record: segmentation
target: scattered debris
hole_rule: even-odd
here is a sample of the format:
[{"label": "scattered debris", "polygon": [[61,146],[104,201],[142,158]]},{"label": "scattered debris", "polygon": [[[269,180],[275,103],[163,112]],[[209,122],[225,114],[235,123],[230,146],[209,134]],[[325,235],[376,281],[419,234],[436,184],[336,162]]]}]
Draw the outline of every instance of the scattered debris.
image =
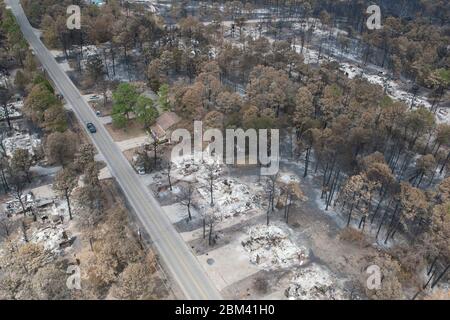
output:
[{"label": "scattered debris", "polygon": [[74,239],[73,238],[69,238],[67,234],[63,225],[50,224],[37,230],[30,236],[30,241],[37,244],[41,244],[44,248],[46,250],[56,254],[60,253],[64,247],[70,246]]},{"label": "scattered debris", "polygon": [[[25,194],[21,197],[24,205],[26,209],[36,211],[40,208],[42,208],[52,203],[51,209],[53,214],[58,216],[62,213],[68,216],[68,212],[67,203],[56,198],[55,194],[49,185],[36,188]],[[2,203],[2,211],[6,213],[9,216],[16,214],[22,213],[23,209],[18,199],[13,198],[10,200]]]},{"label": "scattered debris", "polygon": [[[11,120],[21,118],[22,116],[22,112],[21,110],[23,106],[23,101],[19,101],[12,103],[8,104],[8,115]],[[0,121],[2,121],[6,119],[5,111],[4,108],[0,108]]]},{"label": "scattered debris", "polygon": [[286,291],[286,295],[289,299],[310,300],[339,300],[346,299],[343,291],[339,289],[339,287],[333,279],[334,277],[329,271],[318,265],[314,264],[312,265],[300,270],[291,281],[289,286]]},{"label": "scattered debris", "polygon": [[29,133],[16,132],[11,136],[4,138],[3,143],[4,148],[7,156],[11,157],[16,149],[24,149],[28,150],[31,155],[35,155],[38,149],[41,145],[41,140],[37,134],[30,135]]},{"label": "scattered debris", "polygon": [[[6,213],[8,217],[9,216],[16,214],[22,213],[23,211],[22,205],[21,205],[19,200],[15,198],[12,199],[3,203],[2,204],[3,209],[2,211]],[[34,196],[31,192],[28,193],[21,196],[22,201],[26,209],[32,208],[36,206],[36,202]]]},{"label": "scattered debris", "polygon": [[259,265],[264,268],[268,269],[288,267],[294,265],[300,266],[304,264],[308,258],[305,248],[299,248],[289,239],[287,234],[280,228],[272,225],[268,226],[263,225],[259,225],[249,229],[249,237],[242,242],[244,249],[250,253],[250,261],[255,264]]},{"label": "scattered debris", "polygon": [[[171,175],[175,179],[185,181],[197,181],[203,184],[207,183],[208,179],[209,172],[207,166],[207,161],[203,160],[199,161],[195,161],[192,155],[188,155],[180,156],[172,159],[173,166]],[[219,163],[210,164],[214,167],[213,170],[213,174],[216,176],[220,176],[222,173],[222,167]]]},{"label": "scattered debris", "polygon": [[196,182],[196,189],[200,197],[196,202],[200,211],[205,211],[210,205],[210,174],[214,175],[213,187],[214,211],[218,219],[229,218],[259,207],[262,199],[263,187],[259,184],[247,185],[234,178],[222,177],[223,168],[220,164],[203,161],[200,163],[195,162],[191,156],[177,158],[174,162],[174,167],[172,170],[172,176],[174,180]]},{"label": "scattered debris", "polygon": [[[246,185],[241,183],[234,179],[227,178],[225,179],[220,179],[215,182],[213,186],[214,192],[214,205],[217,210],[215,210],[216,214],[221,216],[216,218],[227,218],[244,213],[257,207],[261,201],[261,195],[254,192]],[[205,209],[210,206],[209,202],[210,196],[209,186],[203,186],[197,189],[203,200],[198,206],[201,209]]]},{"label": "scattered debris", "polygon": [[422,105],[427,108],[431,108],[431,104],[426,100],[426,98],[419,95],[414,96],[414,93],[407,92],[401,89],[396,81],[389,79],[388,76],[383,73],[378,74],[369,74],[365,72],[362,68],[352,65],[348,63],[341,63],[340,69],[351,79],[352,79],[358,76],[361,76],[369,82],[373,84],[376,84],[386,88],[387,94],[392,98],[399,101],[402,101],[409,105],[413,102],[416,107]]}]

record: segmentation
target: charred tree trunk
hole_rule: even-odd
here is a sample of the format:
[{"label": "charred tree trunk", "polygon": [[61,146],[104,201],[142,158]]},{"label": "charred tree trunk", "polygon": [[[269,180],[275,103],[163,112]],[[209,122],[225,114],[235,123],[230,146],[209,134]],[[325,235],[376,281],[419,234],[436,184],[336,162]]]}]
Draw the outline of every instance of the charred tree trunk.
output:
[{"label": "charred tree trunk", "polygon": [[339,179],[340,174],[340,170],[339,169],[336,173],[331,186],[331,190],[330,190],[328,198],[326,202],[326,210],[328,210],[329,205],[330,205],[335,193],[336,189]]},{"label": "charred tree trunk", "polygon": [[309,162],[311,150],[311,148],[310,146],[307,150],[306,154],[305,165],[304,177],[307,177],[308,171]]},{"label": "charred tree trunk", "polygon": [[206,220],[207,219],[203,218],[203,239],[207,238],[206,237]]},{"label": "charred tree trunk", "polygon": [[382,202],[383,202],[384,199],[387,193],[387,189],[386,189],[380,199],[375,210],[375,211],[372,216],[370,223],[372,224],[374,221],[377,215]]},{"label": "charred tree trunk", "polygon": [[446,158],[446,159],[442,165],[441,169],[440,170],[439,174],[443,174],[442,173],[450,158],[450,152],[449,152]]},{"label": "charred tree trunk", "polygon": [[9,111],[7,103],[6,102],[3,106],[4,114],[4,116],[7,122],[9,130],[10,128],[11,130],[11,121],[9,113]]},{"label": "charred tree trunk", "polygon": [[26,227],[24,221],[22,221],[21,227],[23,235],[24,241],[27,242],[28,242],[28,239],[26,231]]},{"label": "charred tree trunk", "polygon": [[213,222],[211,218],[209,229],[209,237],[208,242],[210,246],[212,246],[212,242],[213,226]]},{"label": "charred tree trunk", "polygon": [[383,215],[378,228],[376,236],[376,239],[378,239],[379,234],[381,230],[382,226],[384,223],[385,218],[386,218],[390,207],[392,202],[392,199],[391,201],[386,208]]},{"label": "charred tree trunk", "polygon": [[354,206],[354,202],[352,202],[351,208],[348,215],[347,226],[348,228],[349,226],[351,221],[352,213]]},{"label": "charred tree trunk", "polygon": [[168,172],[168,179],[169,187],[170,191],[173,191],[172,187],[171,178],[171,166],[169,161]]},{"label": "charred tree trunk", "polygon": [[68,211],[70,220],[72,220],[73,219],[72,214],[71,206],[70,203],[70,199],[68,190],[66,188],[65,192],[65,196],[67,203],[68,207]]},{"label": "charred tree trunk", "polygon": [[433,270],[435,265],[438,260],[438,256],[439,258],[438,254],[434,259],[431,265],[430,266],[429,270],[427,271],[427,275],[430,275]]},{"label": "charred tree trunk", "polygon": [[450,264],[448,264],[445,268],[432,284],[431,286],[432,290],[437,284],[444,276],[446,274],[450,267]]}]

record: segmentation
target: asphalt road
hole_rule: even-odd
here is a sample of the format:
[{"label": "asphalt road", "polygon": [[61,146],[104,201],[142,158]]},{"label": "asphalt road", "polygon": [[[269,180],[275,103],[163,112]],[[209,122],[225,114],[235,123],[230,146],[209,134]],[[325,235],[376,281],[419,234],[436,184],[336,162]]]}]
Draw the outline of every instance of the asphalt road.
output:
[{"label": "asphalt road", "polygon": [[104,127],[98,120],[94,112],[83,98],[78,90],[67,75],[60,67],[47,49],[35,34],[18,0],[6,0],[21,27],[24,36],[49,75],[66,100],[72,107],[77,117],[84,127],[86,123],[91,122],[97,127],[97,133],[92,135],[88,133],[99,151],[104,155],[109,168],[121,187],[129,203],[133,208],[145,229],[151,237],[160,257],[173,278],[176,280],[187,299],[203,300],[210,299],[221,299],[220,294],[207,276],[197,260],[168,219],[158,202],[139,178],[129,163],[113,141],[109,134]]}]

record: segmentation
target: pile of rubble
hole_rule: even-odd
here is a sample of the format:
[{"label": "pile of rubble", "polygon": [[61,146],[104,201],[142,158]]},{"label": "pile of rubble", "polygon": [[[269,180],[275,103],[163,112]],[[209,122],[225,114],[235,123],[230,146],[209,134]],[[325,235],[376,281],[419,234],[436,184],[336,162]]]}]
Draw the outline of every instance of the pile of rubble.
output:
[{"label": "pile of rubble", "polygon": [[9,77],[5,75],[2,73],[0,73],[0,85],[7,87],[9,86]]},{"label": "pile of rubble", "polygon": [[54,199],[47,199],[39,198],[34,201],[34,211],[37,217],[37,222],[32,224],[29,233],[29,241],[33,243],[40,244],[48,251],[54,254],[61,254],[65,248],[70,247],[75,239],[75,237],[69,237],[66,230],[66,227],[63,222],[69,220],[68,207],[66,201],[53,198]]},{"label": "pile of rubble", "polygon": [[[252,190],[246,185],[241,183],[234,179],[228,178],[222,178],[214,182],[213,186],[214,204],[216,211],[220,214],[220,218],[227,218],[244,213],[250,210],[257,208],[259,203],[261,203],[261,193],[258,193],[258,190]],[[210,205],[210,191],[209,186],[204,185],[197,189],[202,198],[198,205],[199,209],[207,209]],[[262,187],[260,191],[262,192]]]},{"label": "pile of rubble", "polygon": [[[10,119],[16,119],[22,117],[22,113],[21,110],[23,106],[23,101],[19,101],[12,103],[8,104],[8,115]],[[5,120],[6,118],[6,116],[4,108],[0,108],[0,121]]]},{"label": "pile of rubble", "polygon": [[202,184],[206,184],[209,180],[209,175],[212,174],[216,177],[219,177],[222,173],[222,165],[212,160],[204,159],[199,161],[195,161],[192,155],[185,155],[187,156],[182,156],[172,159],[173,168],[171,173],[174,178],[178,180],[187,181],[197,181]]},{"label": "pile of rubble", "polygon": [[[46,196],[48,197],[37,196],[31,191],[21,196],[22,203],[24,204],[25,209],[30,210],[34,210],[35,212],[40,208],[52,204],[50,215],[63,215],[68,216],[68,209],[66,201],[61,201],[57,200],[54,196]],[[20,202],[17,198],[13,198],[10,200],[2,203],[2,211],[6,213],[9,216],[16,214],[22,213],[23,209]]]},{"label": "pile of rubble", "polygon": [[[9,216],[13,215],[14,214],[22,213],[23,211],[22,205],[18,199],[14,198],[14,199],[7,201],[2,204],[2,211],[8,215]],[[21,196],[22,203],[24,204],[25,209],[32,208],[36,207],[36,202],[34,197],[32,193],[31,192]]]},{"label": "pile of rubble", "polygon": [[308,257],[305,248],[299,248],[289,239],[287,234],[280,228],[276,226],[257,225],[249,229],[248,233],[249,235],[242,243],[243,247],[250,255],[250,261],[255,264],[267,269],[281,268],[295,265],[300,266],[304,264]]},{"label": "pile of rubble", "polygon": [[4,138],[3,143],[4,148],[7,156],[11,157],[16,149],[23,149],[28,150],[31,155],[35,155],[38,149],[41,145],[41,139],[35,134],[31,135],[28,133],[19,132],[15,132],[12,136]]},{"label": "pile of rubble", "polygon": [[197,205],[201,212],[206,212],[210,205],[210,186],[211,174],[213,177],[213,188],[214,208],[215,214],[220,219],[232,217],[260,207],[262,195],[264,191],[262,186],[257,184],[250,186],[241,182],[236,178],[231,178],[222,176],[224,166],[212,160],[208,162],[208,159],[197,162],[190,156],[176,158],[173,162],[174,165],[171,173],[173,180],[188,181],[195,183],[195,188],[200,196],[197,202]]},{"label": "pile of rubble", "polygon": [[310,300],[341,300],[345,299],[345,294],[333,280],[335,277],[330,274],[327,270],[320,266],[315,264],[300,270],[291,281],[290,285],[286,291],[286,295],[289,299]]},{"label": "pile of rubble", "polygon": [[63,225],[59,224],[50,224],[46,226],[38,229],[33,232],[29,240],[33,243],[43,245],[44,249],[55,254],[60,253],[65,246],[70,246],[73,240],[69,238],[65,230]]}]

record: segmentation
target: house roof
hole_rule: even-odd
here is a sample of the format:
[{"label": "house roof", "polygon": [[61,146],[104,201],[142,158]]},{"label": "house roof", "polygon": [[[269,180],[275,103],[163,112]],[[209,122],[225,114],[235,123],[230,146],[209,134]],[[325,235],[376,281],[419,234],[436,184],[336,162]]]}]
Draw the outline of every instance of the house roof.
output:
[{"label": "house roof", "polygon": [[157,118],[156,123],[156,124],[160,126],[164,131],[168,129],[180,121],[181,121],[180,117],[179,117],[173,112],[164,112]]},{"label": "house roof", "polygon": [[151,127],[152,134],[153,133],[157,138],[161,138],[165,136],[166,132],[159,124],[156,124]]}]

